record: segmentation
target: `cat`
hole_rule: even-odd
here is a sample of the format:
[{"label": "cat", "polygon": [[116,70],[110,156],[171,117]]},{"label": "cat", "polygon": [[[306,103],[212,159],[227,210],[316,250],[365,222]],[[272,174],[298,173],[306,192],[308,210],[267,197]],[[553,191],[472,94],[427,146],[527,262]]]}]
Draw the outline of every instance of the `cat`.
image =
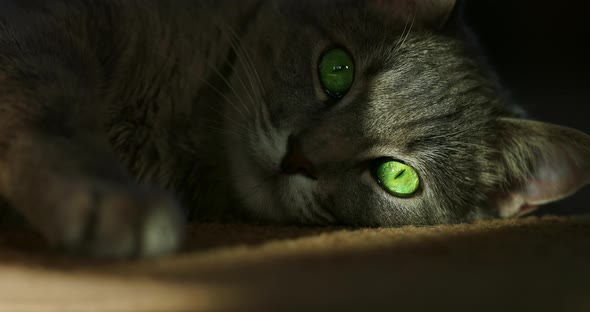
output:
[{"label": "cat", "polygon": [[90,256],[113,258],[157,256],[175,251],[182,242],[182,226],[187,219],[199,222],[245,222],[376,227],[470,222],[482,219],[519,216],[543,204],[561,199],[590,183],[590,136],[572,129],[526,119],[521,109],[511,104],[461,18],[461,3],[451,0],[239,0],[166,1],[162,0],[1,0],[0,5],[0,196],[50,242],[66,251]]}]

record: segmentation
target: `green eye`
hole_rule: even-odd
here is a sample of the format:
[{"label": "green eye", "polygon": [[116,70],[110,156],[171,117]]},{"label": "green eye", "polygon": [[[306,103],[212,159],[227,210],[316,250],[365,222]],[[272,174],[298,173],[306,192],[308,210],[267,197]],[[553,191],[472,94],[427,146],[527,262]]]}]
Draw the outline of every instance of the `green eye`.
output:
[{"label": "green eye", "polygon": [[328,94],[333,97],[339,98],[345,95],[352,86],[354,78],[354,63],[349,53],[342,49],[337,48],[329,51],[322,56],[319,66],[319,75],[320,81]]},{"label": "green eye", "polygon": [[387,191],[393,195],[399,197],[410,197],[418,191],[420,184],[420,179],[416,171],[408,165],[389,159],[381,159],[383,160],[378,160],[374,169],[374,175],[378,183]]}]

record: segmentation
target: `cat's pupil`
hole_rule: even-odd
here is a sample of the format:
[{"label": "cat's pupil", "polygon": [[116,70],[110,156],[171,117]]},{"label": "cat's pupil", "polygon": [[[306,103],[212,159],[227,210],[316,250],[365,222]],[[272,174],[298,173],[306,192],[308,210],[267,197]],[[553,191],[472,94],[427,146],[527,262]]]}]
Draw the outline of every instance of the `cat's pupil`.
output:
[{"label": "cat's pupil", "polygon": [[373,171],[373,175],[378,184],[386,191],[396,197],[408,197],[413,195],[418,191],[420,184],[420,179],[416,171],[409,166],[403,163],[386,158],[380,159],[375,162]]}]

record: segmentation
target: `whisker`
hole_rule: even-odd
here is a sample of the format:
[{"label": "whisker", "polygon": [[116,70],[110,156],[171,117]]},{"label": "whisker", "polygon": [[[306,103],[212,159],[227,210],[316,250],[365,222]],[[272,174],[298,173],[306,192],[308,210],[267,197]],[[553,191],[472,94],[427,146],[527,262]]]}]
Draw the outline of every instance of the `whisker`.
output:
[{"label": "whisker", "polygon": [[407,31],[410,24],[410,16],[409,14],[404,25],[404,27],[400,36],[394,47],[393,52],[399,51],[398,50],[398,48],[403,40],[403,39],[405,36]]},{"label": "whisker", "polygon": [[[230,101],[228,101],[240,114],[242,117],[246,119],[245,113],[250,113],[250,111],[248,107],[244,101],[239,95],[236,90],[233,86],[223,75],[217,68],[208,62],[207,65],[213,70],[215,74],[219,76],[222,81],[227,85],[230,90],[238,99],[241,103],[241,107],[237,105],[234,105],[237,103]],[[213,88],[211,84],[207,82],[207,85]],[[227,98],[225,95],[224,97],[227,102]]]},{"label": "whisker", "polygon": [[225,118],[233,123],[238,126],[245,130],[251,134],[256,136],[258,134],[251,129],[244,125],[239,122],[238,122],[226,115],[221,112],[211,105],[209,104],[206,106],[214,112],[217,113],[220,117]]},{"label": "whisker", "polygon": [[396,47],[394,50],[394,52],[400,51],[403,47],[410,35],[415,25],[416,17],[416,12],[413,12],[413,13],[410,25],[407,32],[403,38],[403,39],[399,45],[396,45]]},{"label": "whisker", "polygon": [[220,24],[225,27],[224,32],[228,41],[232,48],[237,54],[239,61],[242,65],[244,67],[245,73],[248,77],[248,81],[250,82],[250,88],[247,87],[244,81],[241,76],[237,76],[240,83],[250,101],[251,105],[254,105],[255,101],[253,96],[251,92],[256,92],[255,88],[251,81],[251,75],[249,67],[246,64],[243,55],[243,50],[240,43],[239,38],[233,30],[230,25],[229,25],[221,19]]},{"label": "whisker", "polygon": [[242,117],[242,118],[247,119],[242,110],[238,109],[237,105],[227,97],[227,95],[218,89],[208,81],[207,80],[203,78],[198,78],[216,93],[223,98],[226,102],[234,107],[239,112]]},{"label": "whisker", "polygon": [[218,128],[210,126],[205,127],[205,128],[216,132],[222,134],[230,135],[240,139],[245,142],[249,142],[249,138],[248,137],[243,135],[244,134],[237,133],[226,129]]},{"label": "whisker", "polygon": [[261,94],[259,92],[258,88],[253,84],[253,80],[257,80],[257,82],[261,84],[259,85],[263,86],[262,80],[261,80],[259,75],[255,68],[253,60],[248,52],[241,43],[241,40],[232,28],[226,23],[226,26],[228,26],[228,32],[232,35],[233,39],[232,41],[232,45],[235,49],[243,54],[244,58],[240,58],[240,60],[247,71],[250,79],[249,80],[252,90],[257,98],[261,98]]},{"label": "whisker", "polygon": [[[249,51],[241,43],[241,39],[237,35],[234,30],[225,23],[228,32],[233,36],[233,40],[231,40],[232,47],[237,51],[241,52],[243,56],[240,61],[244,67],[251,89],[258,101],[265,101],[262,95],[264,88],[264,84],[256,67]],[[267,105],[254,105],[258,107],[257,114],[259,115],[259,119],[269,128],[270,128],[267,118],[264,118],[264,109]],[[240,76],[240,81],[244,89],[247,91],[245,84]],[[248,94],[253,106],[255,103],[250,94]]]}]

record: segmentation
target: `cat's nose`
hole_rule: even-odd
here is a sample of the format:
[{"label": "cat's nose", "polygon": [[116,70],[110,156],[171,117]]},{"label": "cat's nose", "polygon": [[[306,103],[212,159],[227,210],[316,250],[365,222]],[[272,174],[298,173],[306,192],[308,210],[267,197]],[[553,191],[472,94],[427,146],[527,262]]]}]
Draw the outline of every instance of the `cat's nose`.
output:
[{"label": "cat's nose", "polygon": [[291,175],[301,174],[311,179],[315,180],[317,179],[316,170],[314,165],[307,157],[304,153],[300,144],[296,137],[290,136],[288,141],[287,152],[281,161],[280,170],[282,174],[286,174]]}]

